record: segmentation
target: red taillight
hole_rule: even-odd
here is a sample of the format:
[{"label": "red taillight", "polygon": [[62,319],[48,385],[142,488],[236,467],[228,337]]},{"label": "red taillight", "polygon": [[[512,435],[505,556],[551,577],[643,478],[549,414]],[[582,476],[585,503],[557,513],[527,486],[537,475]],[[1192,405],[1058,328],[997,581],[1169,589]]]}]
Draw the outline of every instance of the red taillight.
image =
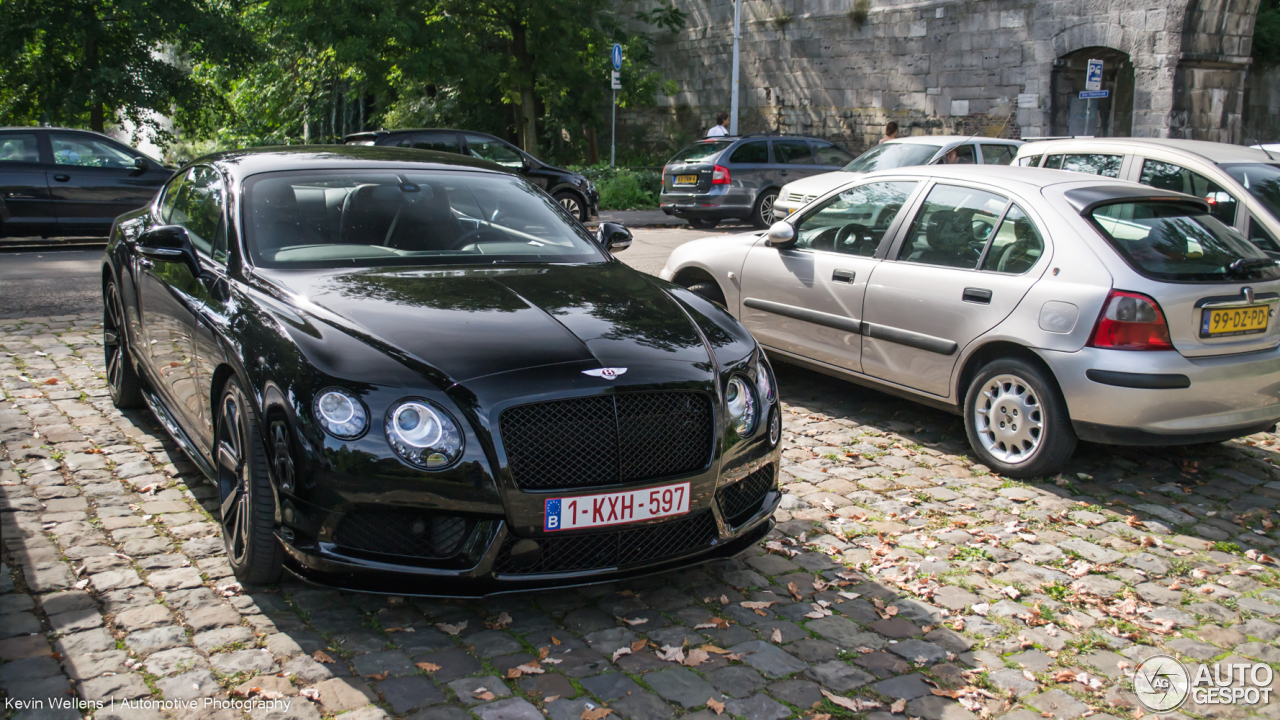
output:
[{"label": "red taillight", "polygon": [[712,184],[730,184],[731,179],[729,170],[722,166],[716,165],[713,167],[712,180]]},{"label": "red taillight", "polygon": [[1166,320],[1157,302],[1148,296],[1137,293],[1113,290],[1109,294],[1099,317],[1089,344],[1093,347],[1124,350],[1169,350],[1173,349]]}]

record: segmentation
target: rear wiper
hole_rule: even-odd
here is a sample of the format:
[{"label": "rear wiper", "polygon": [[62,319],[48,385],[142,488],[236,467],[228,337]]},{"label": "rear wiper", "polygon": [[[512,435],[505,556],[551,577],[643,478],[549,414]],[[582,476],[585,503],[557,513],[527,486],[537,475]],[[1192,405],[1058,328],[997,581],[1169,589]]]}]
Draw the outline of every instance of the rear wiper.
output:
[{"label": "rear wiper", "polygon": [[1240,258],[1229,264],[1226,269],[1228,274],[1238,276],[1247,274],[1253,271],[1275,266],[1277,261],[1270,258],[1254,258],[1250,259]]}]

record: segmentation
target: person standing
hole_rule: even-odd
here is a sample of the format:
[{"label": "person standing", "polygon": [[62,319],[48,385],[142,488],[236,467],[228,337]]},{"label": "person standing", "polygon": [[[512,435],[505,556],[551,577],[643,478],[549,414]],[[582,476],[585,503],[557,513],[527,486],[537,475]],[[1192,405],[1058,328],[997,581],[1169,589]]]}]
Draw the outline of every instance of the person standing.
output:
[{"label": "person standing", "polygon": [[722,111],[716,117],[716,124],[711,127],[706,133],[706,137],[711,138],[725,136],[729,134],[728,128],[729,118],[729,114]]},{"label": "person standing", "polygon": [[883,143],[887,141],[896,139],[898,134],[898,123],[891,121],[887,123],[885,128],[884,137],[878,141],[878,144]]}]

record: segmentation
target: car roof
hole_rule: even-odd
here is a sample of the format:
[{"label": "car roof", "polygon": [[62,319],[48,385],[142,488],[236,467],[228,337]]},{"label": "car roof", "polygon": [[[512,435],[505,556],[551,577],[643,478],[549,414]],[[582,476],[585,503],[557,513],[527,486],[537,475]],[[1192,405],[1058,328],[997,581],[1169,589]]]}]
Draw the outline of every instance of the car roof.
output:
[{"label": "car roof", "polygon": [[[961,165],[940,165],[910,166],[873,172],[860,177],[858,181],[881,176],[917,176],[942,180],[975,181],[1007,187],[1016,184],[1021,186],[1020,192],[1033,192],[1037,189],[1064,183],[1081,184],[1082,173],[1060,170],[1014,166],[965,164]],[[1134,183],[1097,176],[1084,176],[1083,180],[1095,180],[1097,185],[1116,185],[1135,188],[1140,194],[1149,194],[1152,188]]]},{"label": "car roof", "polygon": [[511,175],[505,168],[492,162],[458,154],[416,149],[369,146],[323,145],[296,145],[252,148],[228,151],[207,155],[192,161],[189,165],[210,164],[220,167],[237,181],[259,173],[294,170],[339,169],[456,169],[493,172]]},{"label": "car roof", "polygon": [[377,138],[392,134],[418,132],[462,132],[490,137],[497,137],[491,134],[479,131],[450,128],[395,128],[391,129],[383,129],[353,133],[349,134],[343,137],[344,142],[348,142],[354,139],[365,138]]},{"label": "car roof", "polygon": [[1027,154],[1043,153],[1050,149],[1067,148],[1077,145],[1088,146],[1114,147],[1118,150],[1131,152],[1144,147],[1171,150],[1184,155],[1195,155],[1214,163],[1251,162],[1275,162],[1264,150],[1242,146],[1208,141],[1170,138],[1074,138],[1068,139],[1038,141],[1026,144],[1019,152]]},{"label": "car roof", "polygon": [[1021,141],[1004,138],[992,138],[983,136],[935,135],[914,135],[884,141],[885,144],[924,144],[945,145],[970,141],[997,144],[1005,144],[1018,145]]}]

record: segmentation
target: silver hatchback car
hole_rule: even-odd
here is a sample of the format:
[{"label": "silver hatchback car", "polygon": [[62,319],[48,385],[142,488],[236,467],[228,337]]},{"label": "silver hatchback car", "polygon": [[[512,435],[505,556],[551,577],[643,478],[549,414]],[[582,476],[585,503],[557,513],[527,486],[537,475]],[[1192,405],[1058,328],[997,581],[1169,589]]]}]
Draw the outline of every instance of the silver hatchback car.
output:
[{"label": "silver hatchback car", "polygon": [[1280,324],[1274,319],[1280,299],[1280,267],[1244,237],[1215,218],[1203,199],[1115,180],[1039,168],[931,166],[873,173],[827,193],[766,232],[690,242],[673,252],[661,276],[725,305],[777,357],[962,414],[973,450],[995,472],[1019,478],[1052,474],[1070,457],[1078,439],[1109,444],[1168,445],[1224,440],[1270,429],[1280,418]]}]

